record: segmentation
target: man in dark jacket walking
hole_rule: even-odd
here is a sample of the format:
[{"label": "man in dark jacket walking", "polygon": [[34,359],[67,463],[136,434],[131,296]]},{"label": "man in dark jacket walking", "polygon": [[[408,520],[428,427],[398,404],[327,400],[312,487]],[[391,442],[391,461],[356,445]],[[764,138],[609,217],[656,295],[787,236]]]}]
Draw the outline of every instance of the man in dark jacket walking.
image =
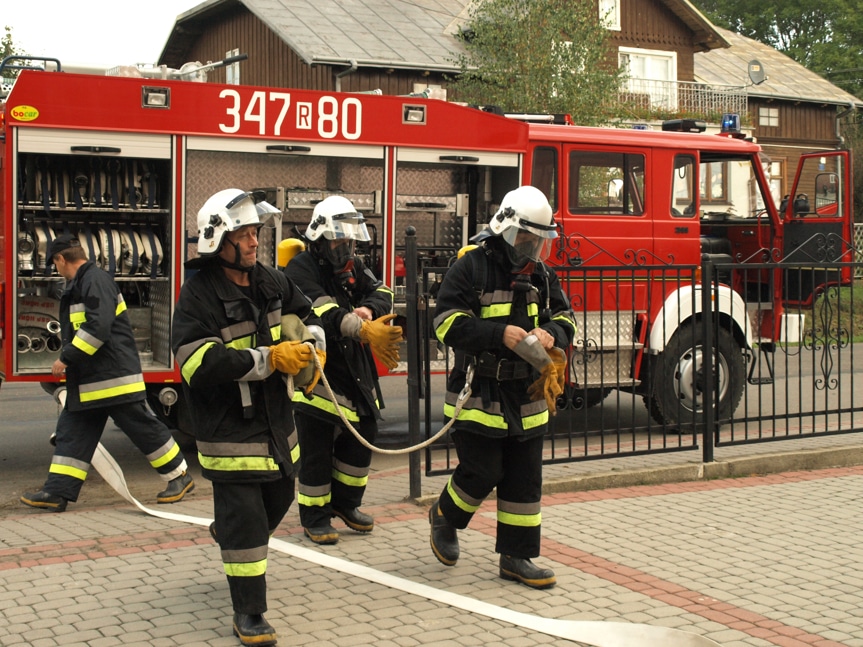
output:
[{"label": "man in dark jacket walking", "polygon": [[187,464],[169,429],[147,408],[144,380],[131,325],[122,293],[110,275],[89,261],[77,237],[65,233],[52,241],[48,256],[68,283],[60,302],[62,348],[52,367],[53,377],[66,379],[67,398],[57,422],[54,454],[47,479],[42,489],[35,493],[24,493],[20,500],[27,505],[63,513],[69,501],[76,501],[90,468],[90,464],[109,416],[142,452],[169,486],[157,495],[157,503],[171,503],[179,501],[194,488],[194,482],[186,472]]},{"label": "man in dark jacket walking", "polygon": [[[435,557],[445,565],[454,565],[459,557],[458,529],[465,528],[493,488],[497,490],[497,531],[496,552],[500,553],[499,576],[541,589],[555,586],[554,572],[531,563],[540,550],[542,466],[543,438],[565,381],[566,365],[565,350],[575,335],[575,319],[555,273],[543,265],[556,231],[552,210],[545,196],[533,186],[524,186],[507,193],[487,230],[473,239],[481,238],[481,245],[463,255],[446,274],[438,292],[433,322],[438,339],[455,350],[455,365],[448,379],[444,413],[448,419],[456,415],[452,435],[460,463],[430,510],[430,544]],[[470,378],[471,394],[456,417],[457,398]]]},{"label": "man in dark jacket walking", "polygon": [[298,489],[300,519],[307,537],[317,544],[335,544],[340,534],[331,526],[331,518],[337,516],[352,530],[371,533],[375,519],[359,510],[368,479],[371,451],[357,440],[342,420],[340,414],[371,444],[375,439],[382,400],[376,370],[370,348],[388,368],[395,368],[399,358],[398,347],[402,334],[401,327],[388,325],[392,318],[393,292],[374,276],[354,253],[355,241],[369,241],[369,236],[363,218],[346,197],[333,195],[316,204],[310,224],[304,233],[310,248],[291,259],[284,271],[312,301],[315,312],[322,320],[327,339],[329,362],[324,373],[335,395],[334,400],[321,382],[307,393],[295,392],[296,421],[302,453]]},{"label": "man in dark jacket walking", "polygon": [[[266,577],[269,538],[285,515],[294,497],[294,463],[300,458],[291,403],[287,394],[286,375],[296,375],[316,357],[325,360],[324,335],[317,318],[312,314],[310,302],[283,273],[257,262],[259,211],[274,210],[265,203],[255,204],[253,194],[237,189],[227,189],[210,196],[198,213],[198,257],[186,262],[186,267],[200,270],[183,285],[173,321],[172,346],[183,377],[183,389],[189,403],[203,475],[213,482],[214,518],[209,530],[219,545],[233,605],[233,631],[244,645],[275,645],[278,636],[262,614],[267,610]],[[281,341],[283,318],[294,315],[304,322],[318,343],[315,351],[301,341]]]}]

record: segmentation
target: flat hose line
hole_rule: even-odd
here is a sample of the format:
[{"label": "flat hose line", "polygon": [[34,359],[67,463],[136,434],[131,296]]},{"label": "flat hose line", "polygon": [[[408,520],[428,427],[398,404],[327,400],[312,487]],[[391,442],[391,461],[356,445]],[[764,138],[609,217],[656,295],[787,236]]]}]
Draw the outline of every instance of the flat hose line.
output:
[{"label": "flat hose line", "polygon": [[[452,607],[518,626],[533,631],[596,647],[719,647],[718,643],[706,637],[672,628],[636,623],[551,619],[513,610],[419,583],[340,558],[271,537],[268,546],[276,551],[314,564]],[[91,463],[102,477],[120,496],[146,514],[164,519],[208,527],[212,519],[155,510],[145,507],[130,493],[122,470],[107,450],[99,442]]]}]

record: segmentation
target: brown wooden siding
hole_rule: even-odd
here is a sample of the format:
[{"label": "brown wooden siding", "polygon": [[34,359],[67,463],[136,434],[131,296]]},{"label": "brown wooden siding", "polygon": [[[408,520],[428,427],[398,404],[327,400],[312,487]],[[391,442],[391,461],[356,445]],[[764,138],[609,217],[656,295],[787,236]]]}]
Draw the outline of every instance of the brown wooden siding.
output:
[{"label": "brown wooden siding", "polygon": [[[767,144],[810,147],[814,150],[822,148],[834,148],[839,144],[836,134],[836,107],[831,105],[821,106],[814,104],[785,101],[768,101],[761,99],[751,98],[749,102],[749,113],[756,137],[760,143]],[[762,107],[779,109],[779,127],[767,127],[759,124],[759,110]]]},{"label": "brown wooden siding", "polygon": [[[194,40],[189,49],[188,60],[205,62],[223,59],[228,51],[238,49],[240,53],[248,54],[248,60],[240,63],[240,76],[242,84],[269,87],[285,87],[326,91],[335,91],[337,74],[347,70],[350,66],[309,65],[274,32],[244,7],[238,6],[227,11],[209,23],[203,33]],[[380,89],[385,95],[403,95],[413,92],[415,83],[439,85],[446,87],[446,81],[441,73],[425,73],[421,70],[413,71],[362,68],[341,78],[341,90],[347,92],[366,91]],[[208,72],[208,81],[221,83],[225,82],[226,72],[223,67]]]},{"label": "brown wooden siding", "polygon": [[677,55],[677,68],[678,80],[687,81],[694,81],[694,55],[693,34],[689,28],[663,4],[650,0],[633,0],[621,3],[621,32],[612,32],[610,41],[615,51],[613,55],[617,65],[616,52],[619,47],[629,47],[667,51],[675,51]]}]

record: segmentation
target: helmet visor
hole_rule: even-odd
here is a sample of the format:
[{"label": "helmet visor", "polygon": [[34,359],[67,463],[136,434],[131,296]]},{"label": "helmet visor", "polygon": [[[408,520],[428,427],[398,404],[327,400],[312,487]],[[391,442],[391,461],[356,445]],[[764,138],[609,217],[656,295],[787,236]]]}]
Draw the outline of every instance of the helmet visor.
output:
[{"label": "helmet visor", "polygon": [[539,261],[543,261],[549,256],[552,245],[552,240],[557,236],[555,231],[553,237],[542,237],[531,231],[514,227],[510,227],[502,232],[502,236],[505,242],[509,244],[515,252],[517,258],[524,258],[535,262]]},{"label": "helmet visor", "polygon": [[332,227],[324,231],[324,237],[330,240],[334,240],[346,238],[348,239],[365,242],[371,240],[363,218],[354,214],[346,214],[339,216],[333,216],[332,221]]}]

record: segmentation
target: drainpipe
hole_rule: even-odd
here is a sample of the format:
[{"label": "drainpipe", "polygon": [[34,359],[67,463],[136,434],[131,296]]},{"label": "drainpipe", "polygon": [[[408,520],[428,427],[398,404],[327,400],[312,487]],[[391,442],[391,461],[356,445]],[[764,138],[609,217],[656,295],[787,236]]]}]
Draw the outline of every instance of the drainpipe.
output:
[{"label": "drainpipe", "polygon": [[856,110],[854,102],[849,102],[848,108],[837,114],[836,118],[836,136],[841,146],[845,143],[845,139],[841,136],[840,131],[840,120],[845,116]]},{"label": "drainpipe", "polygon": [[358,65],[356,59],[349,59],[350,67],[336,74],[335,79],[335,91],[340,93],[341,89],[341,78],[348,75],[354,73],[358,69]]}]

